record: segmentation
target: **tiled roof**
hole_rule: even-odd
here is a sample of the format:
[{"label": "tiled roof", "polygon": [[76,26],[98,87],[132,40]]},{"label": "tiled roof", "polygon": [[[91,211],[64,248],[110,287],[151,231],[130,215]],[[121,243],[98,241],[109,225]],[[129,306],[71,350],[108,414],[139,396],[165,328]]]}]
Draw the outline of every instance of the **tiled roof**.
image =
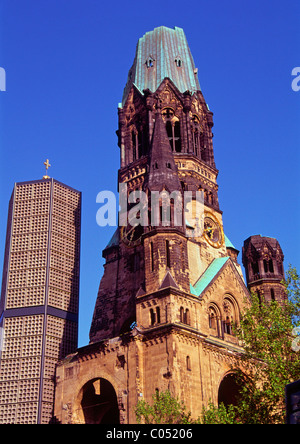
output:
[{"label": "tiled roof", "polygon": [[127,83],[125,87],[122,101],[123,105],[133,84],[141,91],[148,89],[152,92],[155,92],[165,78],[170,78],[175,85],[182,93],[188,90],[193,93],[200,90],[200,86],[193,58],[190,51],[183,29],[176,27],[173,29],[161,26],[146,34],[140,38],[137,45],[135,58],[132,67],[129,72]]}]

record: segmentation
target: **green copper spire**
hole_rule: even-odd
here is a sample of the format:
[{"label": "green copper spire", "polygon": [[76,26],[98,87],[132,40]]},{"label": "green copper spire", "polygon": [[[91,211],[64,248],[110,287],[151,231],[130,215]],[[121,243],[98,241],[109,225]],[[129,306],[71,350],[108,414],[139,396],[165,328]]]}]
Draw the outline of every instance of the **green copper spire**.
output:
[{"label": "green copper spire", "polygon": [[135,58],[132,66],[129,72],[127,83],[124,90],[122,103],[124,104],[131,88],[133,84],[141,91],[148,89],[154,93],[166,77],[170,78],[178,89],[182,93],[188,90],[192,93],[196,91],[201,90],[193,58],[190,51],[183,29],[176,27],[173,29],[161,26],[146,34],[140,38],[137,45]]}]

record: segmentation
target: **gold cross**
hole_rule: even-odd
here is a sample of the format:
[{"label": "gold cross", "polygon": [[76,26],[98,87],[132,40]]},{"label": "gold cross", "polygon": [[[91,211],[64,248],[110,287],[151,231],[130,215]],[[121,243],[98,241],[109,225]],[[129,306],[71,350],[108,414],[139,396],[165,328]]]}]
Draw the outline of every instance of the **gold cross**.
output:
[{"label": "gold cross", "polygon": [[46,170],[46,175],[43,176],[43,179],[47,179],[51,177],[48,176],[48,168],[51,166],[49,162],[49,159],[46,159],[46,161],[44,163]]}]

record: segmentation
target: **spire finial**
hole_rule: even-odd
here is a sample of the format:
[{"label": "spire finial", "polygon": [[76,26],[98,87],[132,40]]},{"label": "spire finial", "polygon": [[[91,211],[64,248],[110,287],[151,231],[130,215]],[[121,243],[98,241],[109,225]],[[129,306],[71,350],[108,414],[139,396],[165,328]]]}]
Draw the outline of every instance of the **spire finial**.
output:
[{"label": "spire finial", "polygon": [[51,167],[50,162],[49,164],[49,159],[46,159],[46,161],[44,163],[46,169],[46,173],[43,177],[43,179],[48,179],[51,177],[49,176],[48,175],[48,168]]}]

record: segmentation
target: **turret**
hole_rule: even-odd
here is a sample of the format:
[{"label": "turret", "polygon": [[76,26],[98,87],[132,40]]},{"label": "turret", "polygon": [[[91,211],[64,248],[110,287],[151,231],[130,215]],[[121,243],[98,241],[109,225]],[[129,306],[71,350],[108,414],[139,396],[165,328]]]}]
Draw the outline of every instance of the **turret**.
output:
[{"label": "turret", "polygon": [[283,262],[284,256],[279,243],[275,238],[263,237],[260,235],[256,235],[248,238],[244,243],[242,255],[243,264],[245,268],[246,272],[247,285],[250,291],[256,292],[260,298],[264,298],[267,301],[283,301],[286,297],[285,288],[283,282],[285,278],[284,273]]}]

